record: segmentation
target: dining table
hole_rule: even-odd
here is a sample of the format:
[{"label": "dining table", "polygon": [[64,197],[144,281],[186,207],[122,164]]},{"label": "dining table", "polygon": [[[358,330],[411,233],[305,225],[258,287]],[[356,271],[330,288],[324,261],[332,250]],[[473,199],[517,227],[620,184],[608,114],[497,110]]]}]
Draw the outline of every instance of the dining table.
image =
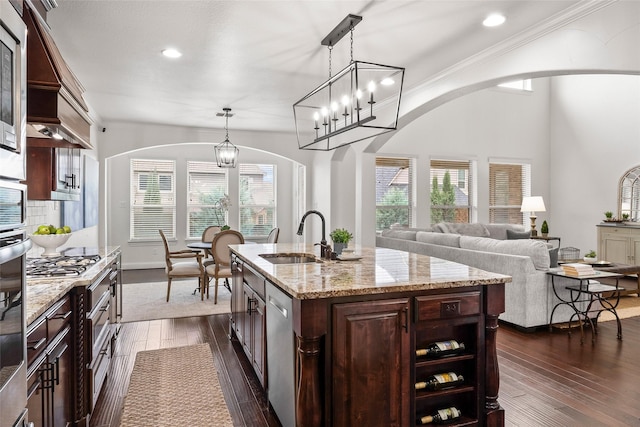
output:
[{"label": "dining table", "polygon": [[190,249],[199,251],[203,251],[209,256],[213,257],[212,255],[211,248],[212,244],[211,242],[195,241],[187,244],[187,247]]}]

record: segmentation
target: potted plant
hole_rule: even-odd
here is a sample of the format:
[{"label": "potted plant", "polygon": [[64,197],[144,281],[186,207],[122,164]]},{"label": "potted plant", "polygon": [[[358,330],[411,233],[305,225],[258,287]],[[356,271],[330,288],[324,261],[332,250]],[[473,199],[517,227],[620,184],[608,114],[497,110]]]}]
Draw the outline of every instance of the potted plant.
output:
[{"label": "potted plant", "polygon": [[629,214],[628,213],[624,213],[622,214],[622,218],[624,221],[628,221],[629,217]]},{"label": "potted plant", "polygon": [[541,232],[543,237],[547,237],[549,232],[548,227],[547,221],[546,220],[542,222],[541,228]]},{"label": "potted plant", "polygon": [[349,241],[353,239],[353,235],[347,230],[343,228],[339,228],[334,230],[330,233],[330,237],[334,244],[334,252],[338,255],[342,254],[342,250],[348,246]]},{"label": "potted plant", "polygon": [[588,251],[590,252],[585,253],[583,260],[588,263],[592,263],[596,262],[597,258],[596,259],[597,255],[596,252],[593,250]]},{"label": "potted plant", "polygon": [[606,211],[604,214],[606,218],[606,220],[612,220],[613,216],[613,212],[609,211]]}]

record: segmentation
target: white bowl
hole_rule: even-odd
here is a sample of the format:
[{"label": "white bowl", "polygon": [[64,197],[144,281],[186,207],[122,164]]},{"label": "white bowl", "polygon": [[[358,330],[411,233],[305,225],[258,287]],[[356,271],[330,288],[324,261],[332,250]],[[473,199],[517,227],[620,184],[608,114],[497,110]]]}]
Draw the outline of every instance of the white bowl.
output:
[{"label": "white bowl", "polygon": [[597,258],[593,257],[584,257],[583,260],[588,263],[595,263],[597,260]]},{"label": "white bowl", "polygon": [[73,233],[68,233],[64,234],[34,235],[33,234],[29,236],[33,242],[45,249],[41,256],[48,257],[58,256],[61,254],[56,249],[61,246],[65,244],[69,239]]}]

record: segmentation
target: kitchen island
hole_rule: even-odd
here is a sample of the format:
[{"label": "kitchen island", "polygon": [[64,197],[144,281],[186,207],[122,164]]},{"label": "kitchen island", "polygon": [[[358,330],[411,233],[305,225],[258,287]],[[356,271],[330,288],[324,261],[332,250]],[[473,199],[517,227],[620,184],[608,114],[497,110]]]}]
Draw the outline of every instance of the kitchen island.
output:
[{"label": "kitchen island", "polygon": [[[383,248],[356,248],[360,259],[348,261],[314,260],[314,246],[300,244],[230,245],[234,275],[230,331],[240,341],[284,426],[337,426],[360,425],[401,426],[416,425],[419,418],[454,405],[464,414],[455,425],[481,425],[500,426],[504,424],[504,413],[498,402],[499,375],[495,342],[499,316],[504,310],[504,285],[512,280],[509,276],[491,273],[460,264],[417,254]],[[283,353],[282,326],[275,330],[267,324],[269,311],[278,311],[286,315],[288,310],[268,294],[271,287],[290,299],[291,330],[283,332],[294,344],[294,363],[291,367],[295,397],[282,403],[281,384],[289,375],[272,375],[265,354],[276,353],[278,358],[290,357],[288,350]],[[467,349],[461,354],[441,359],[429,359],[416,356],[416,350],[432,343],[447,340],[463,341]],[[464,383],[454,388],[434,391],[415,390],[414,384],[436,374],[454,372],[464,377]],[[294,422],[281,419],[292,411]]]}]

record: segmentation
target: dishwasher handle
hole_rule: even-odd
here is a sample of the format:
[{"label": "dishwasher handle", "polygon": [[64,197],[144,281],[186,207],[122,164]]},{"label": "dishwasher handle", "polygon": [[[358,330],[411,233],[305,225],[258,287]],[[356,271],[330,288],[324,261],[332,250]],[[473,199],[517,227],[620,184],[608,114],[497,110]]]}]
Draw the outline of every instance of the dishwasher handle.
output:
[{"label": "dishwasher handle", "polygon": [[269,304],[271,304],[284,318],[288,318],[288,311],[286,308],[282,307],[270,296],[269,296],[268,300]]}]

